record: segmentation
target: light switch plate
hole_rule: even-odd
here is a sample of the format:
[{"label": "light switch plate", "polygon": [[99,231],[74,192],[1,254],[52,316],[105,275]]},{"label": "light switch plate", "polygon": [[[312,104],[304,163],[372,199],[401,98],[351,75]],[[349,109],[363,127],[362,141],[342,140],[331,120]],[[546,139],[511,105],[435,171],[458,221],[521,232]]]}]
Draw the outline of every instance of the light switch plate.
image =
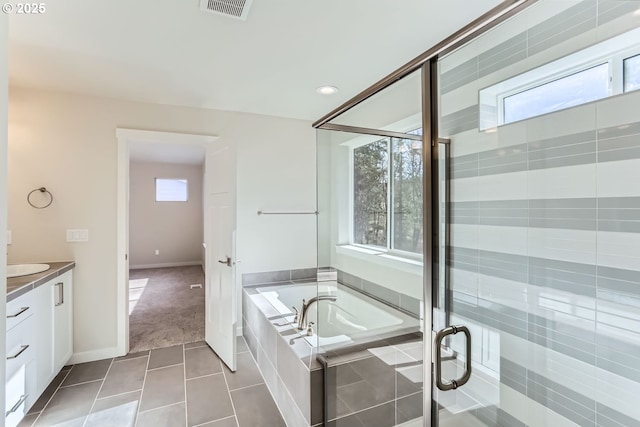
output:
[{"label": "light switch plate", "polygon": [[66,238],[67,242],[87,242],[89,239],[89,234],[88,229],[66,229]]}]

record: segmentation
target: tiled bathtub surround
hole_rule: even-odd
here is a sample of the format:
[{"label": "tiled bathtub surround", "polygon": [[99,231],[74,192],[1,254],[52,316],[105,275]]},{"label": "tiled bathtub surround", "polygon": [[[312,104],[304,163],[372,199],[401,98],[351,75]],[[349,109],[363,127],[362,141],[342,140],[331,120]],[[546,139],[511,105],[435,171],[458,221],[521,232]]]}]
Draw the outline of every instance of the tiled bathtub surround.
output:
[{"label": "tiled bathtub surround", "polygon": [[323,355],[326,361],[327,398],[326,407],[327,420],[326,427],[365,427],[374,425],[378,427],[392,427],[423,416],[422,388],[423,384],[423,345],[421,337],[409,335],[354,348],[339,349]]},{"label": "tiled bathtub surround", "polygon": [[268,387],[288,426],[304,427],[322,425],[322,384],[323,378],[321,366],[316,360],[316,352],[267,300],[255,288],[245,287],[243,291],[243,333],[249,348],[255,359]]},{"label": "tiled bathtub surround", "polygon": [[[393,421],[398,407],[398,419],[408,420],[422,415],[422,405],[410,406],[410,402],[420,398],[416,395],[421,389],[422,346],[420,333],[407,333],[416,330],[415,326],[407,328],[395,325],[392,330],[380,329],[350,337],[357,343],[333,344],[327,356],[331,365],[327,373],[329,380],[327,391],[330,400],[327,404],[332,426],[359,426],[360,419],[365,420],[374,415],[381,405],[393,408]],[[280,288],[287,290],[292,286],[280,285],[243,288],[243,330],[249,347],[257,361],[268,387],[281,410],[288,425],[297,427],[321,425],[324,419],[323,386],[324,371],[317,359],[317,348],[312,347],[291,324],[292,316],[282,315],[262,293],[273,293]],[[350,377],[354,381],[343,384],[342,371],[356,369]],[[336,396],[340,396],[351,406],[336,408]],[[369,297],[360,293],[348,291],[370,301]],[[403,389],[396,393],[396,383],[403,384]],[[376,341],[369,346],[366,341]],[[297,287],[304,287],[309,285],[301,284]],[[407,319],[415,320],[408,316],[403,316]],[[327,346],[320,350],[327,351]]]},{"label": "tiled bathtub surround", "polygon": [[421,301],[417,299],[389,288],[377,284],[340,270],[337,270],[337,278],[338,282],[366,295],[370,296],[387,304],[395,308],[417,317],[421,317]]},{"label": "tiled bathtub surround", "polygon": [[318,269],[314,267],[314,268],[272,271],[266,272],[246,273],[242,275],[242,286],[249,286],[258,284],[273,283],[286,282],[302,280],[316,280]]},{"label": "tiled bathtub surround", "polygon": [[587,0],[573,3],[544,0],[484,38],[441,60],[441,103],[442,107],[441,136],[450,138],[450,246],[448,250],[451,320],[471,327],[474,338],[472,356],[480,371],[491,373],[490,390],[467,386],[467,393],[488,408],[468,411],[490,425],[528,426],[640,426],[640,408],[637,403],[640,387],[640,229],[640,90],[479,132],[483,112],[478,110],[478,93],[482,89],[639,26],[631,16],[640,6],[639,1]]}]

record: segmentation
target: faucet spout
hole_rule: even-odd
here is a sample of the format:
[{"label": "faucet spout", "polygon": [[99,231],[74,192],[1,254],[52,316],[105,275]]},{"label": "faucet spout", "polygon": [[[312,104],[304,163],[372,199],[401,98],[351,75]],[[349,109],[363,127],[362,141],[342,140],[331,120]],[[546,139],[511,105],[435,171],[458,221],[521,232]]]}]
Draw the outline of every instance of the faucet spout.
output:
[{"label": "faucet spout", "polygon": [[334,302],[337,300],[337,296],[333,295],[319,295],[308,300],[310,301],[303,300],[302,309],[298,319],[298,327],[297,325],[298,330],[304,330],[306,327],[306,318],[308,310],[312,304],[322,300],[328,300]]}]

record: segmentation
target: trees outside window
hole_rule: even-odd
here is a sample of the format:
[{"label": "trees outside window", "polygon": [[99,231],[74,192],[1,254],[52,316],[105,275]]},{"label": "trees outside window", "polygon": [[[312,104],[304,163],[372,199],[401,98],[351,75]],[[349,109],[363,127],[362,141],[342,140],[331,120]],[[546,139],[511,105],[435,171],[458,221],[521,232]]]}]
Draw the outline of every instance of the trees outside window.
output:
[{"label": "trees outside window", "polygon": [[[422,232],[423,212],[423,184],[422,180],[423,168],[422,143],[414,140],[395,138],[384,138],[353,149],[354,178],[353,197],[353,243],[379,247],[386,249],[422,254],[423,238]],[[421,129],[410,132],[419,136]]]}]

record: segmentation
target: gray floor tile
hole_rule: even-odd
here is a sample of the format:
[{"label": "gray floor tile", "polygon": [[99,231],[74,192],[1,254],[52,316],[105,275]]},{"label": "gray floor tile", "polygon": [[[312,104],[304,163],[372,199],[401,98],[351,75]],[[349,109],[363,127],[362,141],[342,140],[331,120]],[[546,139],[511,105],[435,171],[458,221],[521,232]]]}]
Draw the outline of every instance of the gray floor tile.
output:
[{"label": "gray floor tile", "polygon": [[254,386],[232,391],[231,395],[238,419],[239,427],[287,427],[274,401],[267,388],[264,384]]},{"label": "gray floor tile", "polygon": [[127,360],[142,357],[148,357],[150,351],[148,350],[145,351],[143,351],[132,353],[128,353],[127,355],[115,358],[114,361]]},{"label": "gray floor tile", "polygon": [[96,361],[74,365],[66,378],[62,384],[62,387],[102,379],[104,379],[111,363],[111,359]]},{"label": "gray floor tile", "polygon": [[125,393],[120,395],[104,398],[100,398],[96,400],[91,412],[92,413],[119,407],[122,405],[126,405],[132,402],[136,404],[136,409],[139,404],[142,392],[140,391],[135,391],[133,392]]},{"label": "gray floor tile", "polygon": [[187,421],[189,426],[192,426],[235,415],[223,374],[209,376],[194,379],[186,381],[187,399]]},{"label": "gray floor tile", "polygon": [[99,394],[99,398],[111,396],[142,389],[146,371],[147,362],[147,358],[138,358],[134,359],[119,361],[114,361],[106,377],[102,388]]},{"label": "gray floor tile", "polygon": [[237,354],[237,371],[233,373],[224,365],[224,373],[230,390],[234,390],[240,388],[259,384],[263,383],[263,379],[250,352],[248,352]]},{"label": "gray floor tile", "polygon": [[184,344],[185,349],[194,348],[198,347],[207,346],[207,343],[204,341],[198,341],[196,342]]},{"label": "gray floor tile", "polygon": [[134,427],[138,408],[139,400],[141,392],[137,391],[103,399],[97,399],[84,427]]},{"label": "gray floor tile", "polygon": [[185,406],[184,402],[145,412],[139,413],[136,427],[183,427],[186,425]]},{"label": "gray floor tile", "polygon": [[184,381],[184,365],[174,366],[148,371],[145,382],[140,407],[140,411],[144,411],[184,401],[185,384]]},{"label": "gray floor tile", "polygon": [[29,414],[24,417],[18,425],[17,427],[32,427],[32,426],[39,414],[37,413],[33,413],[35,414]]},{"label": "gray floor tile", "polygon": [[61,372],[56,376],[34,404],[30,409],[28,413],[36,413],[42,411],[46,405],[60,385],[65,378],[69,370]]},{"label": "gray floor tile", "polygon": [[227,418],[216,421],[204,424],[198,427],[238,427],[237,421],[235,416],[234,416]]},{"label": "gray floor tile", "polygon": [[221,363],[217,355],[207,346],[203,347],[193,348],[185,351],[186,378],[188,379],[222,372],[222,368]]},{"label": "gray floor tile", "polygon": [[239,336],[235,339],[237,339],[237,353],[248,352],[249,350],[248,346],[246,342],[242,336]]},{"label": "gray floor tile", "polygon": [[83,424],[84,420],[89,413],[102,383],[100,380],[92,382],[59,389],[55,394],[36,422],[34,426],[50,426],[64,423],[64,425],[75,426],[80,421],[79,426]]},{"label": "gray floor tile", "polygon": [[148,369],[152,369],[174,365],[178,364],[183,363],[183,347],[184,346],[180,345],[175,346],[151,350],[149,364]]}]

